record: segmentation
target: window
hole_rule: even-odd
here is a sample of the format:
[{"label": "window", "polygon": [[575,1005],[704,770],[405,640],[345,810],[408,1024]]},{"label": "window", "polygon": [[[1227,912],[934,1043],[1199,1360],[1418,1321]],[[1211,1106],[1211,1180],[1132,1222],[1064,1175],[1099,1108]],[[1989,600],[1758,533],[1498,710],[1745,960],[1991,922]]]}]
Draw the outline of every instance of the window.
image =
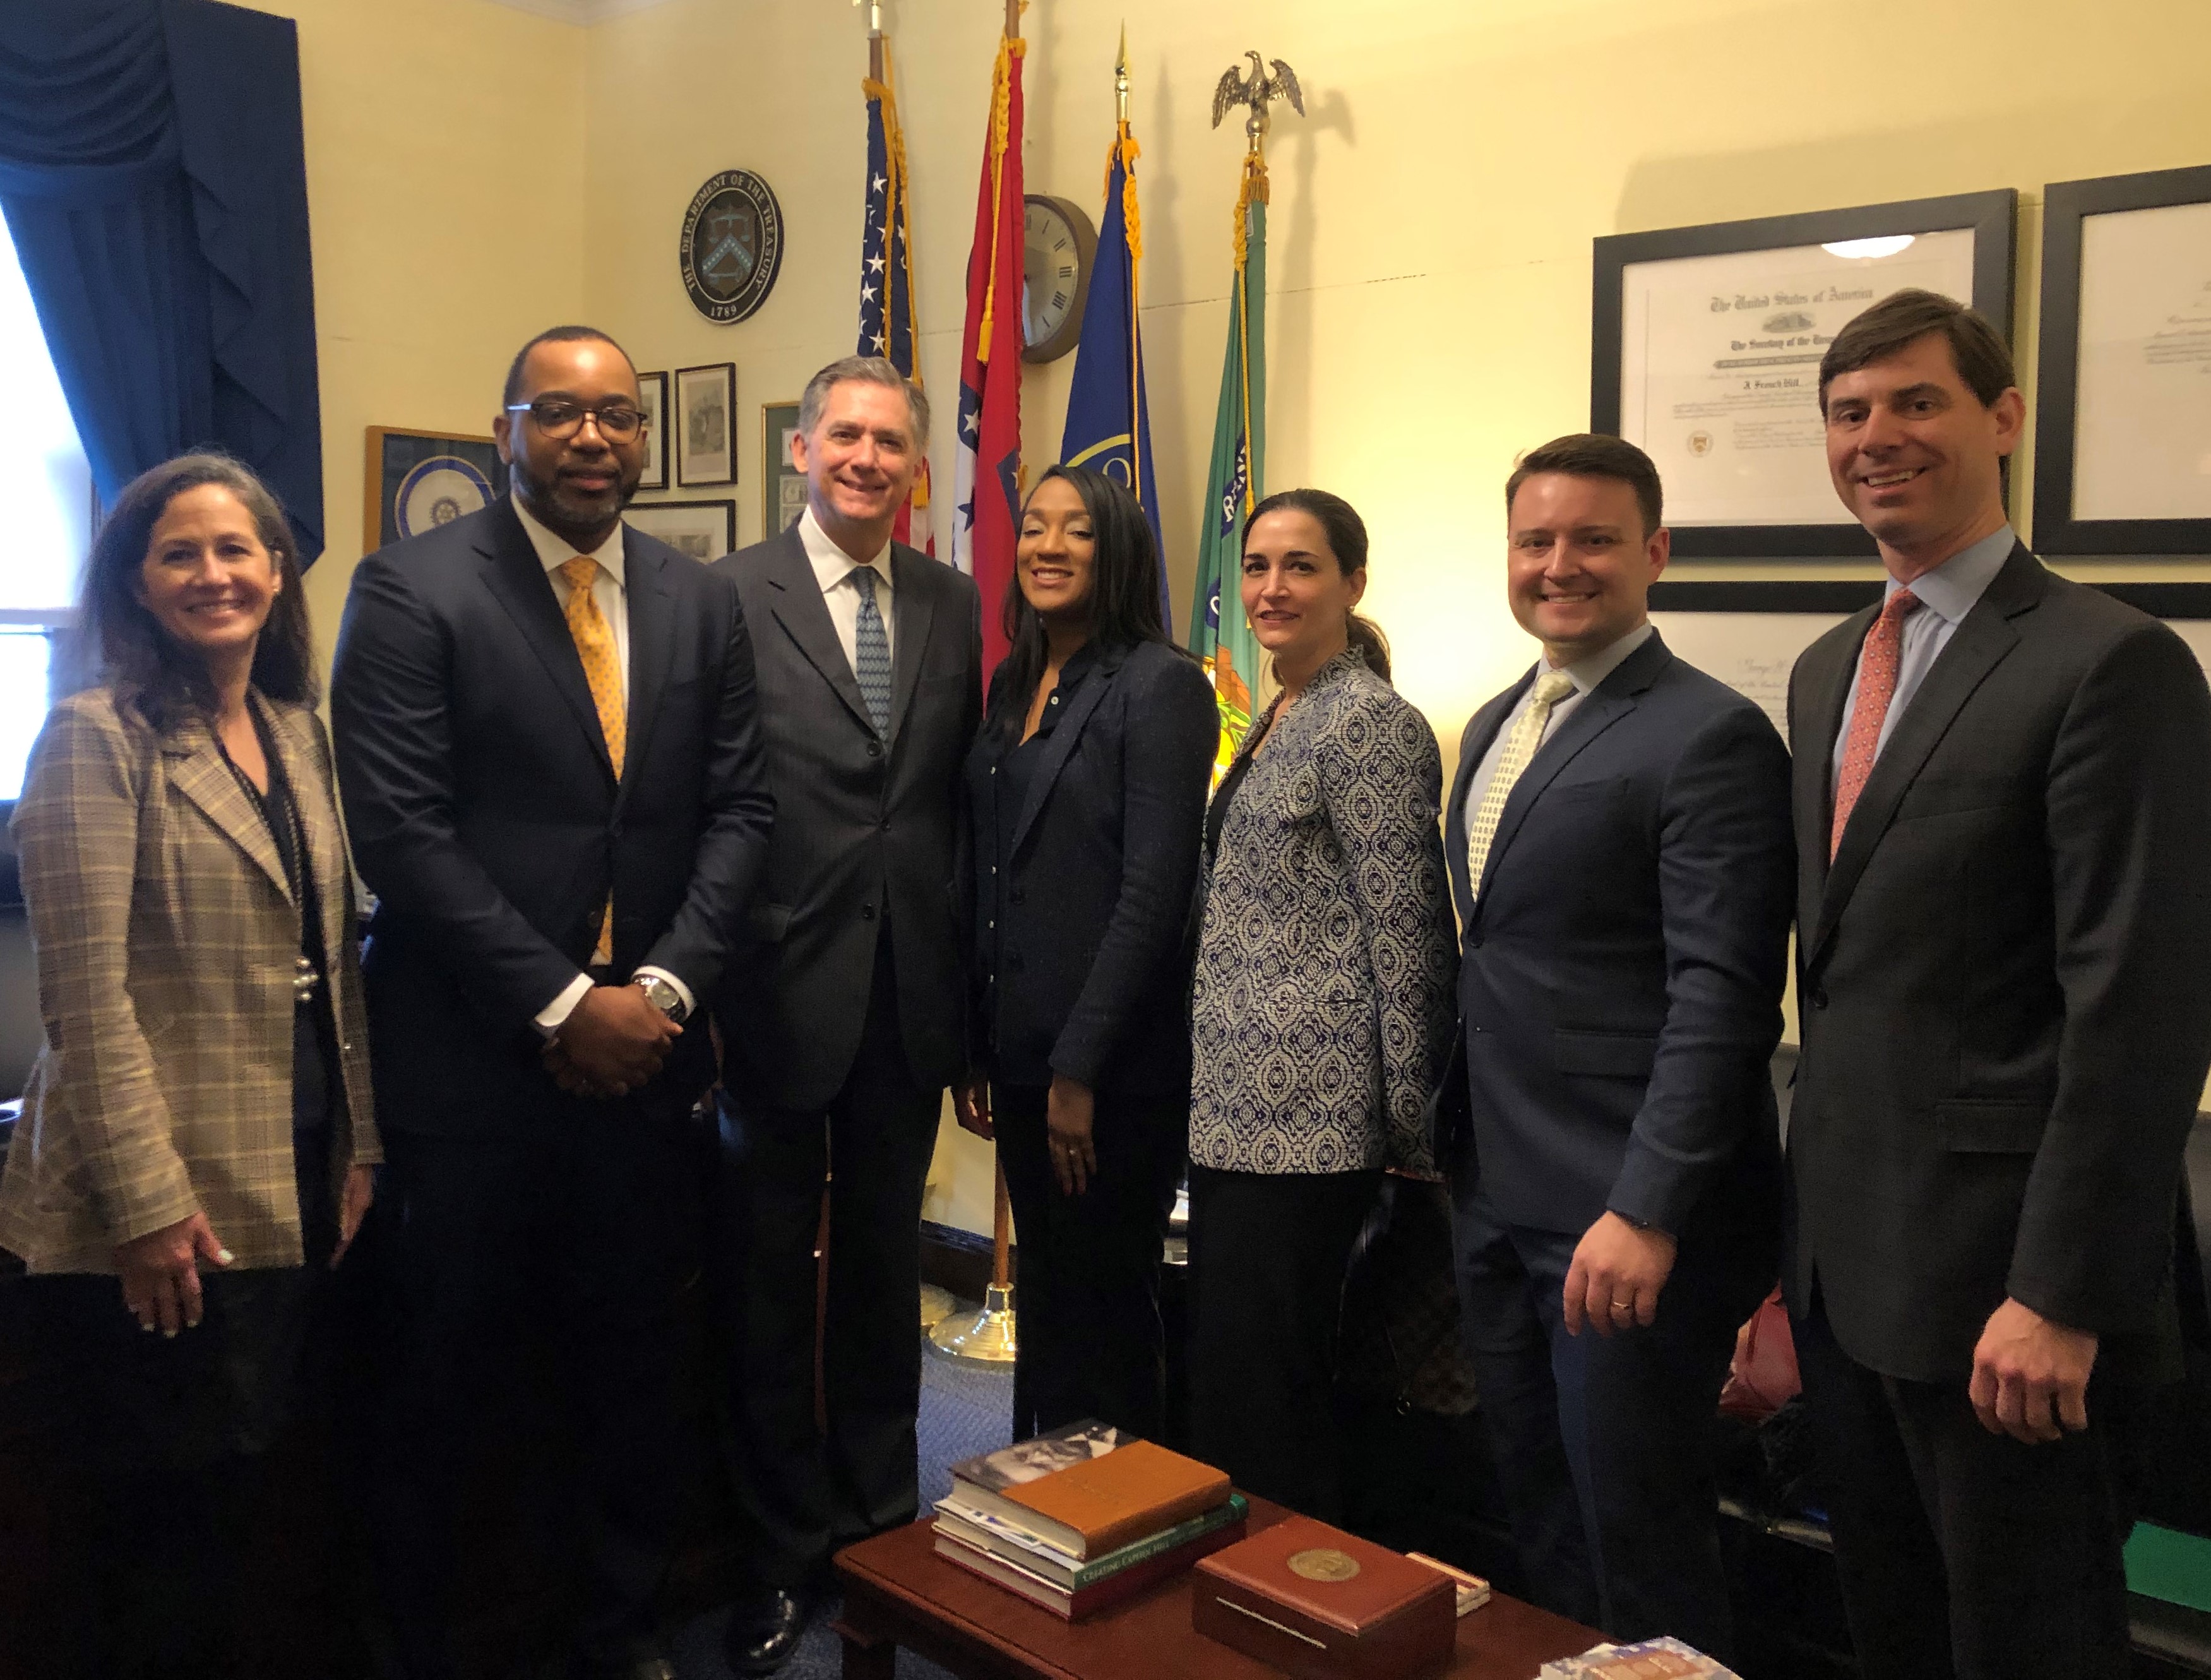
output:
[{"label": "window", "polygon": [[0,458],[21,467],[24,498],[10,509],[14,527],[0,555],[0,801],[13,801],[20,792],[24,763],[49,707],[50,652],[54,633],[69,625],[78,574],[90,540],[93,505],[90,471],[3,221],[0,221],[0,364],[11,373],[0,411]]}]

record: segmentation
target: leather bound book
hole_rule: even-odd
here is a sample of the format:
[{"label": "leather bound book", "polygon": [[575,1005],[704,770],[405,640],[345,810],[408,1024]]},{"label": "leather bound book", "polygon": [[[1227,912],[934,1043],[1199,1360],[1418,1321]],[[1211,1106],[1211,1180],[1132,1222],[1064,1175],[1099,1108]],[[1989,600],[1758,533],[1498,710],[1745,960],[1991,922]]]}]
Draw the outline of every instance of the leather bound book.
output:
[{"label": "leather bound book", "polygon": [[999,1497],[1038,1518],[1032,1531],[1080,1559],[1093,1558],[1226,1503],[1231,1489],[1226,1474],[1148,1441],[1132,1440],[1105,1456],[1084,1460],[1033,1480],[1004,1489]]},{"label": "leather bound book", "polygon": [[1198,1632],[1303,1680],[1398,1680],[1443,1672],[1452,1659],[1457,1621],[1452,1581],[1404,1556],[1308,1518],[1292,1516],[1198,1562],[1194,1569],[1193,1627]]}]

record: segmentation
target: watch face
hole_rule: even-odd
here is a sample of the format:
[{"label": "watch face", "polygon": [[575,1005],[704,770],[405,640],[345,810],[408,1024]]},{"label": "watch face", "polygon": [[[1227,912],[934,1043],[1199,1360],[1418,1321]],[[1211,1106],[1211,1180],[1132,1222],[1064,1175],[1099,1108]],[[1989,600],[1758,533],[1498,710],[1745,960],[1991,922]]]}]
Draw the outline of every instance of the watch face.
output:
[{"label": "watch face", "polygon": [[1032,195],[1025,203],[1023,267],[1024,283],[1022,321],[1025,347],[1032,360],[1048,360],[1072,349],[1079,327],[1089,262],[1094,240],[1087,226],[1078,227],[1075,218],[1081,215],[1058,200]]}]

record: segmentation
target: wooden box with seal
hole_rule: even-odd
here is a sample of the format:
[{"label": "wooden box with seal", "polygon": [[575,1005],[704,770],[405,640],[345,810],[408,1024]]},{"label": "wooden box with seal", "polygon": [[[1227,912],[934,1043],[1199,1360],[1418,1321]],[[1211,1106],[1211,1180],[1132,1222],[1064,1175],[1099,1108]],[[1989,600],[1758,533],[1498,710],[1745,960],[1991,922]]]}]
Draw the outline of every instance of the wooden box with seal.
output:
[{"label": "wooden box with seal", "polygon": [[1194,1630],[1303,1680],[1401,1680],[1443,1673],[1452,1659],[1456,1634],[1455,1594],[1450,1580],[1404,1556],[1308,1518],[1293,1515],[1196,1563],[1193,1573]]}]

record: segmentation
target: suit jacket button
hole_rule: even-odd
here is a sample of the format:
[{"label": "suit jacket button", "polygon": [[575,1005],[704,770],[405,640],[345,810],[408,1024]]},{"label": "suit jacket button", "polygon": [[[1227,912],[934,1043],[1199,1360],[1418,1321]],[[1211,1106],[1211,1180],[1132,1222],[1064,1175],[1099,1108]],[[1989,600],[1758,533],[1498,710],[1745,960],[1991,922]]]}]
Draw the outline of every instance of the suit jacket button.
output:
[{"label": "suit jacket button", "polygon": [[1816,1010],[1825,1010],[1828,1005],[1828,998],[1823,988],[1814,988],[1810,993],[1808,1000],[1812,1007]]},{"label": "suit jacket button", "polygon": [[861,913],[863,919],[872,920],[876,917],[876,908],[872,903],[863,906]]},{"label": "suit jacket button", "polygon": [[1009,895],[1009,901],[1016,906],[1024,902],[1024,894],[1022,889],[1017,888],[1013,889]]},{"label": "suit jacket button", "polygon": [[1481,949],[1484,943],[1484,936],[1477,931],[1467,935],[1467,943],[1471,949]]},{"label": "suit jacket button", "polygon": [[881,757],[882,749],[879,741],[871,739],[867,743],[867,754],[872,758]]},{"label": "suit jacket button", "polygon": [[880,824],[881,831],[887,833],[890,831],[892,825],[891,821],[886,817]]}]

